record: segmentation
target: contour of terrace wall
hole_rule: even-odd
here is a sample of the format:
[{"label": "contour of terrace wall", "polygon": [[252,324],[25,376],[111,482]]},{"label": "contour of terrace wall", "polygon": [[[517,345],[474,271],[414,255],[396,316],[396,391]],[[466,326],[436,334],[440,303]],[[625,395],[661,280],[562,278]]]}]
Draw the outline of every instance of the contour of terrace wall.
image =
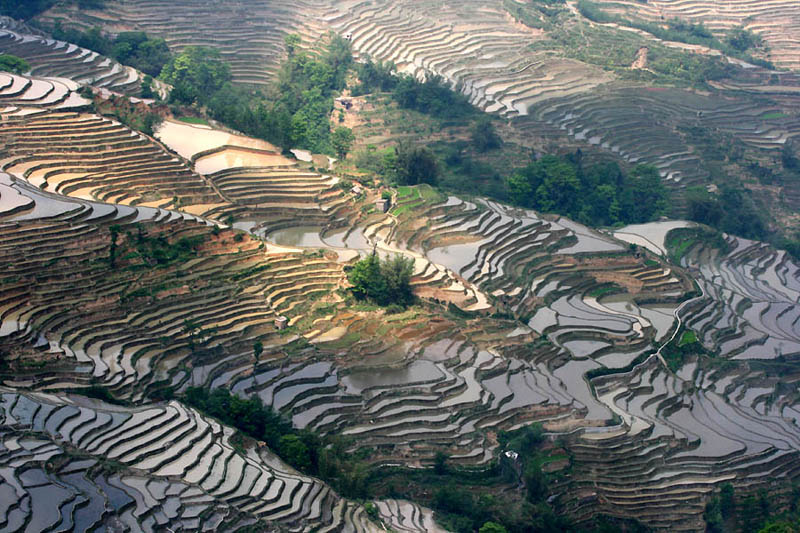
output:
[{"label": "contour of terrace wall", "polygon": [[[204,530],[210,525],[221,531],[235,530],[261,520],[299,531],[381,531],[368,520],[362,507],[342,499],[320,481],[299,474],[268,451],[250,443],[243,449],[230,441],[235,431],[176,402],[156,406],[132,409],[45,395],[22,395],[7,389],[2,391],[0,443],[4,473],[0,486],[4,498],[0,520],[12,530],[23,523],[36,532],[57,525],[82,532],[93,526],[120,524],[133,530],[148,531],[177,527],[188,530]],[[121,471],[110,475],[98,466],[109,459],[125,466]],[[45,460],[66,459],[57,470],[43,470]],[[82,460],[69,460],[68,454],[76,451],[87,457]]]},{"label": "contour of terrace wall", "polygon": [[120,0],[106,3],[103,12],[87,12],[66,7],[58,7],[40,16],[41,22],[52,23],[60,17],[66,17],[70,23],[87,28],[97,25],[115,33],[123,28],[144,31],[152,36],[164,38],[172,50],[178,51],[188,46],[209,46],[219,49],[225,59],[230,65],[235,82],[265,86],[272,80],[285,53],[283,39],[288,33],[297,33],[314,43],[324,31],[315,23],[312,4],[303,1],[283,2],[262,1],[256,2],[228,2],[222,12],[216,4],[198,0],[184,0],[177,2],[158,0]]},{"label": "contour of terrace wall", "polygon": [[64,42],[3,28],[0,21],[0,52],[17,56],[26,60],[31,66],[30,75],[66,78],[78,83],[106,89],[121,94],[136,96],[140,94],[143,75],[133,68],[124,66],[95,52]]}]

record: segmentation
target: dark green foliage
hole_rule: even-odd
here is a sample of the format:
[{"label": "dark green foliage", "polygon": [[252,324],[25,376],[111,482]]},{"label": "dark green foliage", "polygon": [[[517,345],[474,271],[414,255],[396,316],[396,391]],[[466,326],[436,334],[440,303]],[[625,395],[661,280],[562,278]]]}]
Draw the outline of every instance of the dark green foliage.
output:
[{"label": "dark green foliage", "polygon": [[436,157],[428,148],[412,144],[409,142],[402,142],[395,148],[394,173],[394,177],[397,183],[401,185],[416,185],[425,183],[427,184],[436,185],[439,171]]},{"label": "dark green foliage", "polygon": [[290,138],[293,145],[318,152],[331,153],[329,116],[333,108],[334,94],[344,88],[346,75],[352,62],[352,58],[348,42],[335,35],[320,60],[305,53],[294,54],[284,65],[279,76],[278,88],[281,99],[279,105],[284,107],[291,116]]},{"label": "dark green foliage", "polygon": [[265,441],[273,450],[280,451],[279,445],[281,437],[292,433],[293,429],[290,423],[271,409],[264,406],[259,397],[255,396],[246,400],[234,395],[223,389],[216,389],[210,392],[206,389],[192,387],[186,390],[185,400],[187,404],[200,410],[207,414],[235,427],[252,437]]},{"label": "dark green foliage", "polygon": [[132,66],[142,72],[151,76],[159,76],[164,66],[171,60],[172,55],[164,39],[150,38],[143,32],[123,32],[118,35],[113,42],[111,56],[121,63]]},{"label": "dark green foliage", "polygon": [[354,265],[347,273],[348,280],[353,286],[351,290],[357,299],[371,301],[382,306],[394,305],[407,306],[414,302],[414,297],[410,282],[414,267],[414,261],[399,255],[383,260],[374,252]]},{"label": "dark green foliage", "polygon": [[502,140],[496,131],[491,121],[487,118],[482,118],[474,123],[470,130],[471,140],[472,144],[478,152],[486,152],[493,149],[500,148],[502,144]]},{"label": "dark green foliage", "polygon": [[536,450],[545,440],[544,434],[541,426],[537,424],[527,426],[511,432],[501,431],[498,435],[498,441],[503,449],[515,451],[523,456],[528,456],[533,454]]},{"label": "dark green foliage", "polygon": [[735,510],[735,500],[734,487],[729,481],[721,486],[720,495],[720,509],[722,516],[726,519],[731,517]]},{"label": "dark green foliage", "polygon": [[750,195],[744,190],[732,187],[724,184],[720,189],[719,194],[711,194],[702,188],[692,188],[687,191],[688,216],[691,220],[708,225],[722,231],[747,238],[763,240],[769,237],[768,228],[759,209],[757,208]]},{"label": "dark green foliage", "polygon": [[255,93],[247,89],[228,83],[211,98],[208,104],[208,113],[212,118],[253,136],[264,139],[284,149],[292,148],[292,141],[290,137],[291,115],[287,109],[266,102],[263,95]]},{"label": "dark green foliage", "polygon": [[161,80],[172,85],[173,89],[170,95],[170,101],[188,105],[195,103],[205,105],[215,93],[231,80],[230,66],[222,60],[220,52],[216,49],[202,46],[189,46],[181,54],[171,59],[164,67],[160,75]]},{"label": "dark green foliage", "polygon": [[530,27],[540,29],[547,28],[551,28],[557,16],[566,11],[566,0],[531,0],[526,3],[521,3],[514,0],[503,0],[503,7],[518,21]]},{"label": "dark green foliage", "polygon": [[0,15],[9,16],[13,18],[25,20],[29,19],[50,8],[56,3],[56,0],[0,0]]},{"label": "dark green foliage", "polygon": [[444,452],[438,451],[435,456],[434,461],[434,472],[438,475],[445,475],[448,471],[448,467],[447,463],[448,457]]},{"label": "dark green foliage", "polygon": [[76,389],[75,392],[83,395],[92,398],[108,403],[118,405],[124,405],[124,403],[116,399],[107,388],[97,385],[93,385],[88,387],[80,389]]},{"label": "dark green foliage", "polygon": [[355,137],[351,129],[343,126],[340,126],[335,129],[331,135],[331,144],[338,157],[341,159],[345,158],[355,140]]},{"label": "dark green foliage", "polygon": [[396,73],[396,65],[392,62],[373,62],[368,56],[365,61],[356,65],[356,70],[360,83],[351,90],[353,96],[358,96],[376,91],[385,92],[392,91],[396,87],[398,80]]},{"label": "dark green foliage", "polygon": [[694,333],[688,330],[684,331],[683,330],[678,332],[673,341],[668,344],[662,349],[661,354],[665,361],[669,369],[675,372],[682,367],[686,358],[693,355],[711,355],[701,344]]},{"label": "dark green foliage", "polygon": [[141,86],[141,90],[140,97],[147,99],[155,99],[158,95],[154,91],[154,80],[152,76],[146,75],[143,79]]},{"label": "dark green foliage", "polygon": [[10,72],[17,74],[21,74],[30,70],[31,68],[29,63],[23,59],[9,54],[0,54],[0,71]]},{"label": "dark green foliage", "polygon": [[706,531],[709,533],[724,533],[724,524],[721,510],[719,497],[715,495],[707,504],[703,516],[706,523]]},{"label": "dark green foliage", "polygon": [[123,64],[131,66],[152,77],[158,76],[166,64],[172,59],[172,55],[164,39],[148,37],[145,32],[122,32],[114,38],[102,32],[100,28],[95,27],[85,31],[72,28],[65,28],[57,21],[51,32],[54,38],[66,41],[113,58]]},{"label": "dark green foliage", "polygon": [[162,234],[155,237],[149,237],[141,236],[137,239],[136,248],[141,257],[146,263],[163,267],[178,263],[183,263],[197,256],[197,249],[205,240],[205,236],[200,235],[192,237],[184,237],[175,242],[169,242]]},{"label": "dark green foliage", "polygon": [[437,117],[444,117],[451,118],[468,115],[474,112],[474,108],[469,103],[465,96],[452,90],[442,77],[435,75],[428,76],[425,81],[421,82],[409,75],[401,75],[393,91],[393,98],[400,107],[414,110]]},{"label": "dark green foliage", "polygon": [[762,38],[752,32],[741,27],[731,29],[726,39],[726,44],[735,50],[740,52],[744,52],[750,49],[762,46],[763,42]]},{"label": "dark green foliage", "polygon": [[334,147],[331,137],[329,117],[333,109],[335,94],[344,88],[347,74],[352,63],[352,58],[348,42],[337,36],[332,36],[329,44],[320,57],[298,50],[299,36],[289,35],[285,40],[289,56],[282,66],[276,85],[269,89],[270,96],[228,84],[212,94],[206,102],[211,117],[247,134],[264,139],[285,149],[296,147],[303,148],[319,153],[335,153],[336,148],[346,148],[345,137],[337,137],[338,146]]},{"label": "dark green foliage", "polygon": [[508,533],[507,529],[501,525],[494,522],[488,521],[479,529],[479,533]]},{"label": "dark green foliage", "polygon": [[668,207],[666,190],[655,167],[638,165],[626,177],[617,165],[612,163],[584,168],[580,153],[576,153],[572,158],[566,159],[551,155],[545,156],[507,178],[508,195],[514,203],[546,212],[552,212],[567,216],[584,223],[597,226],[621,223],[638,223],[650,221],[666,213]]}]

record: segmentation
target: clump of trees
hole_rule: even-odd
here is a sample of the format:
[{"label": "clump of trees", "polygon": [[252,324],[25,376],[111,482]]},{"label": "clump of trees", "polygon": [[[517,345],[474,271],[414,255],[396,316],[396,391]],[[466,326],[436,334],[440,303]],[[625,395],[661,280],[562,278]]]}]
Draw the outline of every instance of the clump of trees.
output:
[{"label": "clump of trees", "polygon": [[414,295],[410,283],[414,268],[413,260],[399,255],[381,260],[374,250],[370,255],[356,263],[347,273],[348,280],[352,286],[351,291],[357,299],[369,301],[382,306],[396,306],[405,307],[413,303]]},{"label": "clump of trees", "polygon": [[298,430],[282,415],[263,403],[258,396],[245,399],[219,388],[212,391],[198,387],[189,387],[183,398],[187,404],[236,428],[252,438],[263,441],[286,462],[306,474],[318,476],[332,485],[345,497],[366,498],[367,467],[357,455],[347,452],[347,442],[336,436],[322,437],[308,430]]},{"label": "clump of trees", "polygon": [[702,187],[692,187],[687,190],[688,216],[691,220],[708,225],[719,230],[751,239],[763,240],[769,237],[768,227],[750,195],[744,191],[724,184],[717,194],[712,194]]},{"label": "clump of trees", "polygon": [[497,133],[491,120],[487,117],[482,117],[473,124],[470,130],[470,135],[471,143],[477,151],[482,153],[502,147],[502,139]]},{"label": "clump of trees", "polygon": [[223,60],[219,51],[213,48],[201,46],[191,46],[184,49],[182,53],[172,59],[166,64],[161,72],[160,77],[163,81],[172,85],[173,89],[170,95],[170,101],[187,105],[198,103],[204,105],[233,78],[228,63]]},{"label": "clump of trees", "polygon": [[[346,153],[349,149],[349,143],[344,131],[335,134],[330,130],[329,117],[334,107],[334,96],[345,87],[347,74],[352,63],[352,56],[349,42],[338,36],[332,35],[329,42],[320,55],[314,55],[299,48],[299,36],[289,35],[285,40],[288,56],[279,73],[277,82],[264,92],[235,86],[227,80],[220,86],[212,86],[204,92],[208,97],[196,99],[196,103],[206,106],[211,117],[247,134],[264,139],[285,149],[296,147],[303,148],[319,153]],[[177,93],[176,100],[180,103],[188,103]]]},{"label": "clump of trees", "polygon": [[10,72],[16,74],[21,74],[30,70],[31,68],[29,63],[23,59],[13,55],[7,54],[0,54],[0,71]]},{"label": "clump of trees", "polygon": [[409,75],[401,75],[398,80],[393,90],[393,98],[400,107],[414,110],[437,117],[452,119],[456,117],[461,117],[474,113],[474,109],[463,94],[453,90],[440,75],[430,75],[422,82]]},{"label": "clump of trees", "polygon": [[0,15],[8,16],[16,19],[27,20],[50,8],[55,4],[56,0],[0,0]]},{"label": "clump of trees", "polygon": [[343,126],[339,126],[331,133],[331,144],[337,155],[341,160],[349,153],[352,146],[355,141],[355,137],[351,129]]},{"label": "clump of trees", "polygon": [[596,165],[586,168],[582,163],[581,157],[578,153],[570,158],[547,155],[514,173],[507,181],[509,198],[516,204],[546,212],[558,213],[586,224],[597,226],[648,222],[666,213],[668,208],[667,193],[656,167],[639,165],[625,175],[615,163]]},{"label": "clump of trees", "polygon": [[144,32],[121,32],[115,37],[110,36],[97,27],[84,31],[73,28],[64,28],[59,21],[50,31],[54,38],[70,42],[112,58],[123,64],[131,66],[144,73],[153,77],[158,76],[164,67],[173,57],[164,39],[150,37]]},{"label": "clump of trees", "polygon": [[392,61],[385,62],[381,61],[373,62],[371,58],[367,57],[365,61],[356,65],[356,72],[360,83],[354,87],[350,93],[354,96],[359,96],[377,91],[382,92],[389,92],[394,90],[397,85],[398,79],[396,73],[396,66]]},{"label": "clump of trees", "polygon": [[402,141],[396,146],[380,150],[371,145],[355,153],[355,163],[359,168],[371,171],[391,183],[401,185],[415,185],[422,184],[437,185],[440,169],[437,157],[429,148],[416,145],[408,141]]}]

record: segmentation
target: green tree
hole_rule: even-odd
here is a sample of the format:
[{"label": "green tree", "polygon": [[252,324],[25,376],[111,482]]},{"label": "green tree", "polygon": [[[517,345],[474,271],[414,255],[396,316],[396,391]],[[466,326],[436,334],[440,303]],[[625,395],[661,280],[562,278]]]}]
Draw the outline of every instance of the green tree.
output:
[{"label": "green tree", "polygon": [[524,479],[527,491],[527,495],[528,501],[535,503],[543,501],[546,496],[548,491],[546,478],[545,475],[538,464],[532,462],[526,465],[524,473]]},{"label": "green tree", "polygon": [[370,255],[356,263],[352,269],[347,273],[348,280],[352,286],[352,291],[356,298],[364,300],[371,299],[377,301],[386,301],[388,293],[386,282],[381,273],[380,259],[374,251]]},{"label": "green tree", "polygon": [[308,448],[301,438],[293,434],[280,436],[278,448],[281,456],[290,464],[299,470],[308,471],[311,466],[311,459]]},{"label": "green tree", "polygon": [[627,205],[623,206],[625,223],[640,223],[647,222],[666,213],[668,208],[667,194],[658,171],[655,167],[641,164],[633,168],[628,178],[629,184],[629,192]]},{"label": "green tree", "polygon": [[772,522],[768,524],[758,531],[758,533],[800,533],[800,522],[794,523],[787,521],[780,521],[778,522]]},{"label": "green tree", "polygon": [[510,200],[516,204],[527,207],[532,207],[533,198],[532,197],[533,188],[527,176],[521,172],[514,172],[507,180],[506,184]]},{"label": "green tree", "polygon": [[351,292],[359,299],[372,301],[382,306],[395,305],[406,306],[412,304],[414,297],[410,282],[414,268],[414,260],[398,255],[382,261],[374,251],[370,255],[358,262],[348,273],[348,279],[352,286]]},{"label": "green tree", "polygon": [[501,525],[491,521],[486,523],[479,529],[479,533],[508,533],[507,529]]},{"label": "green tree", "polygon": [[31,70],[31,65],[25,60],[16,56],[8,54],[0,54],[0,71],[10,72],[16,74],[22,74]]},{"label": "green tree", "polygon": [[435,156],[432,151],[425,147],[416,146],[408,142],[401,142],[396,148],[396,178],[398,183],[402,185],[416,185],[424,183],[435,185],[438,178],[438,164]]},{"label": "green tree", "polygon": [[448,457],[445,453],[441,451],[437,451],[434,460],[434,472],[438,475],[445,475],[448,471],[448,467],[447,463]]},{"label": "green tree", "polygon": [[755,47],[761,46],[762,42],[761,37],[752,32],[741,27],[731,29],[725,43],[738,52],[744,52]]},{"label": "green tree", "polygon": [[338,126],[333,132],[331,136],[331,143],[333,147],[340,159],[344,159],[349,152],[355,140],[355,137],[351,129],[343,126]]},{"label": "green tree", "polygon": [[264,347],[262,342],[261,341],[256,341],[253,345],[254,360],[258,361],[260,357],[264,350]]},{"label": "green tree", "polygon": [[502,141],[500,137],[497,133],[491,121],[487,118],[482,118],[473,124],[470,131],[471,141],[474,147],[480,152],[486,152],[490,150],[498,148],[502,145]]},{"label": "green tree", "polygon": [[731,483],[726,483],[722,485],[720,493],[720,509],[723,517],[727,519],[732,515],[735,510],[735,499],[734,488]]},{"label": "green tree", "polygon": [[215,93],[231,80],[230,66],[223,60],[219,51],[212,48],[200,46],[189,46],[179,55],[170,60],[164,67],[159,78],[175,87],[169,97],[173,101],[187,105],[195,103],[206,104]]},{"label": "green tree", "polygon": [[297,49],[301,43],[301,37],[296,34],[287,34],[284,39],[284,44],[288,54],[290,58],[294,56]]},{"label": "green tree", "polygon": [[414,261],[399,254],[398,254],[381,262],[381,274],[385,281],[389,299],[387,303],[405,306],[410,305],[413,301],[414,296],[410,283],[414,270]]}]

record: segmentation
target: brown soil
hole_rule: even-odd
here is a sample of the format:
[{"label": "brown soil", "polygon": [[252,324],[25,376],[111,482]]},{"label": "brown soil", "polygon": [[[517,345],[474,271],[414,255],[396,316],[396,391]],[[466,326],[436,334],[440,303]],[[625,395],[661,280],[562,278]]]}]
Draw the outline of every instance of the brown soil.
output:
[{"label": "brown soil", "polygon": [[606,272],[594,272],[592,275],[598,283],[614,283],[625,288],[630,294],[638,294],[642,289],[644,285],[644,282],[630,275],[611,271]]},{"label": "brown soil", "polygon": [[648,57],[649,47],[641,47],[637,52],[636,57],[634,61],[631,66],[631,69],[646,69],[648,62]]}]

